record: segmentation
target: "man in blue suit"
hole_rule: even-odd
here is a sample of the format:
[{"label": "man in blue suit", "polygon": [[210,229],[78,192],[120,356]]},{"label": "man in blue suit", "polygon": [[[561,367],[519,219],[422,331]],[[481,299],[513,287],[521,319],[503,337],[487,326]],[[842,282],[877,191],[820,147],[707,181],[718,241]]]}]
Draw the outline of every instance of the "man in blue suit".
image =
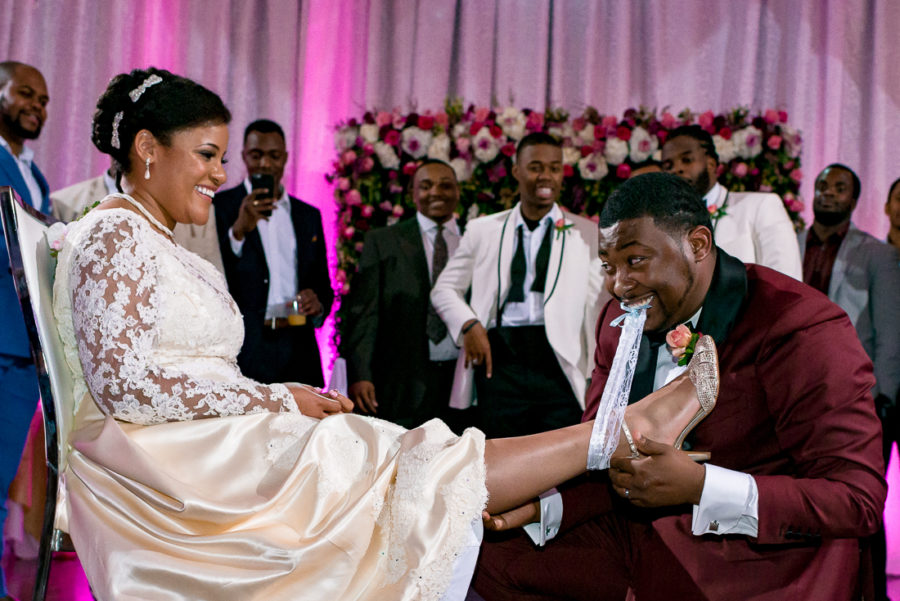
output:
[{"label": "man in blue suit", "polygon": [[[15,475],[30,424],[39,396],[38,384],[22,316],[9,267],[9,259],[4,240],[0,245],[0,316],[0,397],[3,409],[0,413],[0,526],[5,521],[7,496],[11,482]],[[24,145],[25,140],[37,139],[47,115],[46,108],[49,99],[45,79],[35,67],[12,61],[0,62],[0,186],[12,186],[22,201],[46,213],[50,211],[49,190],[47,182],[33,161],[34,152]],[[10,601],[3,576],[0,570],[0,601]]]}]

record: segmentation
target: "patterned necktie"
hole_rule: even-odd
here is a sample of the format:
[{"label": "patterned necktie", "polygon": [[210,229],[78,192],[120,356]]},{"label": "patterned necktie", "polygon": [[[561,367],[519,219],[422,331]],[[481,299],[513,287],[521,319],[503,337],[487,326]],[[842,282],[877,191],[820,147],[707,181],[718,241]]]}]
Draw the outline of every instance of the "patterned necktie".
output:
[{"label": "patterned necktie", "polygon": [[517,226],[517,247],[513,257],[510,269],[511,283],[506,302],[524,302],[525,298],[524,289],[524,283],[527,271],[527,265],[525,256],[523,231],[524,225]]},{"label": "patterned necktie", "polygon": [[[437,280],[441,272],[447,264],[448,258],[448,250],[446,241],[443,235],[444,226],[440,223],[435,238],[432,259],[432,286]],[[426,327],[426,332],[429,338],[433,343],[438,344],[447,334],[447,327],[437,314],[432,304],[429,304]]]}]

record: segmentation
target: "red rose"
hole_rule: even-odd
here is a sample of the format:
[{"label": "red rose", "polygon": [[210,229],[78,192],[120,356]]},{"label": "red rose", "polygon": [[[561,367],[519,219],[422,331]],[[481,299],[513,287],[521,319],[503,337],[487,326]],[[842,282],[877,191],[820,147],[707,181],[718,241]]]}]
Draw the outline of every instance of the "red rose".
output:
[{"label": "red rose", "polygon": [[709,129],[713,127],[713,123],[715,116],[712,111],[707,111],[698,116],[698,124],[705,130],[709,131]]},{"label": "red rose", "polygon": [[616,130],[616,137],[622,140],[627,142],[631,137],[631,129],[626,126],[619,126]]},{"label": "red rose", "polygon": [[425,115],[420,115],[418,121],[418,126],[419,128],[427,131],[432,129],[435,123],[435,119],[433,116]]},{"label": "red rose", "polygon": [[773,150],[778,150],[783,142],[782,137],[775,135],[769,137],[766,143],[769,148]]},{"label": "red rose", "polygon": [[576,117],[572,122],[572,127],[574,131],[578,132],[582,130],[586,125],[586,120],[582,117]]},{"label": "red rose", "polygon": [[563,166],[563,171],[564,177],[570,177],[574,176],[574,170],[572,165],[567,164]]},{"label": "red rose", "polygon": [[724,139],[726,140],[730,140],[732,136],[732,131],[729,127],[724,127],[719,130],[718,135]]},{"label": "red rose", "polygon": [[436,114],[434,118],[436,123],[445,129],[449,126],[449,118],[446,112],[441,111]]},{"label": "red rose", "polygon": [[628,179],[631,174],[631,167],[625,163],[621,163],[616,170],[616,174],[618,178],[623,179]]},{"label": "red rose", "polygon": [[470,127],[469,134],[471,136],[475,136],[478,132],[483,126],[483,122],[478,121],[474,121]]},{"label": "red rose", "polygon": [[529,114],[526,121],[526,128],[530,131],[539,131],[543,126],[544,121],[544,117],[543,113],[538,112],[534,111]]},{"label": "red rose", "polygon": [[490,127],[490,133],[495,139],[499,139],[503,136],[503,132],[501,127],[493,123]]},{"label": "red rose", "polygon": [[400,141],[400,134],[396,129],[391,129],[385,134],[384,139],[385,143],[392,146],[396,146]]},{"label": "red rose", "polygon": [[592,154],[593,154],[594,151],[592,146],[584,145],[580,148],[581,155],[582,157],[586,157]]},{"label": "red rose", "polygon": [[501,147],[500,152],[507,156],[507,157],[511,157],[515,155],[516,151],[516,147],[514,143],[510,142]]},{"label": "red rose", "polygon": [[782,123],[786,123],[788,119],[788,115],[787,111],[781,110],[778,113],[779,121]]},{"label": "red rose", "polygon": [[602,140],[606,138],[607,134],[607,128],[601,124],[594,126],[594,136],[596,140]]},{"label": "red rose", "polygon": [[412,176],[415,172],[418,166],[418,163],[414,161],[411,161],[404,164],[402,168],[404,175],[408,176]]},{"label": "red rose", "polygon": [[779,118],[779,113],[773,109],[769,109],[765,111],[765,112],[763,117],[766,123],[770,124],[774,124],[778,122]]}]

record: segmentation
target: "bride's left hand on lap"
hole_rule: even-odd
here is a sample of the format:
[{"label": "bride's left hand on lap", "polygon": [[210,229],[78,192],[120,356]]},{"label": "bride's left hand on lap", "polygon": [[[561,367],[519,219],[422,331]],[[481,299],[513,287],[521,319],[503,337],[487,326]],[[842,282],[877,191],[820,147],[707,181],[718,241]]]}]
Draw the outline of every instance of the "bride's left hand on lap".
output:
[{"label": "bride's left hand on lap", "polygon": [[286,384],[293,396],[301,413],[307,416],[321,419],[328,416],[352,411],[353,404],[348,398],[333,390],[325,392],[321,392],[309,385]]}]

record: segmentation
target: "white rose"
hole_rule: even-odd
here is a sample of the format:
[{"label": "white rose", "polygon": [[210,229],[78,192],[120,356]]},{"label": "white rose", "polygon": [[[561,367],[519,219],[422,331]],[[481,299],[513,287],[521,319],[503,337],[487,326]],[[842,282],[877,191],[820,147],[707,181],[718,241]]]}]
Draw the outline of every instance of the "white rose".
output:
[{"label": "white rose", "polygon": [[373,143],[378,140],[379,132],[380,128],[375,124],[363,124],[360,128],[360,134],[364,141],[369,143]]},{"label": "white rose", "polygon": [[795,156],[800,154],[802,142],[802,139],[799,131],[787,125],[782,125],[781,130],[781,134],[785,144],[784,148],[786,153],[790,156]]},{"label": "white rose", "polygon": [[472,146],[474,149],[474,154],[477,159],[482,162],[490,162],[497,156],[500,146],[492,135],[487,127],[482,127],[475,136],[472,141]]},{"label": "white rose", "polygon": [[452,131],[452,138],[457,139],[461,137],[468,136],[470,124],[466,122],[460,122],[453,126]]},{"label": "white rose", "polygon": [[609,171],[606,160],[600,154],[594,153],[583,158],[578,161],[578,168],[582,178],[586,180],[598,180],[602,179],[607,175]]},{"label": "white rose", "polygon": [[630,151],[629,156],[632,162],[636,164],[642,163],[648,160],[658,148],[658,140],[655,136],[651,136],[644,127],[637,126],[632,130],[632,134],[628,143]]},{"label": "white rose", "polygon": [[573,165],[579,162],[581,158],[581,154],[579,149],[571,146],[563,148],[563,163],[566,165]]},{"label": "white rose", "polygon": [[374,151],[382,166],[387,169],[396,169],[399,167],[400,163],[399,159],[392,146],[380,141],[376,141],[374,144]]},{"label": "white rose", "polygon": [[606,161],[611,165],[618,165],[622,163],[629,154],[628,143],[616,137],[607,138],[604,154]]},{"label": "white rose", "polygon": [[460,157],[457,157],[450,161],[450,165],[453,169],[459,182],[466,181],[470,178],[471,174],[470,166],[466,160]]},{"label": "white rose", "polygon": [[427,151],[428,158],[441,160],[449,163],[449,157],[451,142],[450,138],[445,134],[441,134],[434,137]]},{"label": "white rose", "polygon": [[594,127],[592,124],[588,123],[582,130],[577,133],[577,138],[576,143],[582,145],[593,146],[595,139],[594,131]]},{"label": "white rose", "polygon": [[757,156],[762,150],[762,132],[754,126],[749,126],[739,130],[733,134],[732,139],[735,146],[736,152],[740,157],[747,159]]},{"label": "white rose", "polygon": [[571,139],[575,137],[575,133],[571,123],[567,122],[562,124],[554,124],[547,128],[547,133],[561,140]]},{"label": "white rose", "polygon": [[346,126],[336,131],[334,136],[335,146],[338,151],[343,151],[354,146],[358,133],[358,128],[351,126]]},{"label": "white rose", "polygon": [[419,159],[426,155],[432,139],[432,133],[423,130],[415,126],[411,126],[403,130],[401,134],[401,149],[415,159]]},{"label": "white rose", "polygon": [[506,107],[496,120],[507,137],[517,141],[525,135],[526,118],[521,111],[514,107]]},{"label": "white rose", "polygon": [[733,138],[728,140],[718,135],[714,135],[712,136],[716,152],[719,157],[719,162],[723,164],[727,164],[737,156],[736,150]]}]

